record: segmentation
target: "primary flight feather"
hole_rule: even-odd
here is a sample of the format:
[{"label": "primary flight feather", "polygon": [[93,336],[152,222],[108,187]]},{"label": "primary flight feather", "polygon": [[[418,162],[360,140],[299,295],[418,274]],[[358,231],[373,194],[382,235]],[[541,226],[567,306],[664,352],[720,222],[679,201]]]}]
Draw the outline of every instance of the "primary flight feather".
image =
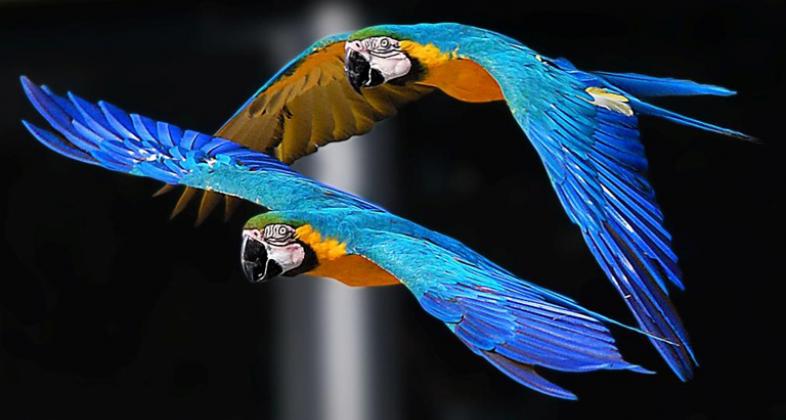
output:
[{"label": "primary flight feather", "polygon": [[58,153],[75,160],[116,171],[242,198],[272,210],[254,217],[244,225],[241,252],[242,271],[254,283],[275,277],[305,274],[331,277],[353,286],[405,285],[428,313],[443,322],[472,351],[521,384],[548,395],[573,400],[576,395],[543,378],[536,369],[578,372],[601,370],[627,370],[642,373],[649,371],[623,360],[605,323],[617,323],[585,308],[570,299],[519,278],[455,240],[401,218],[355,196],[300,175],[275,158],[218,137],[211,136],[124,111],[106,102],[92,103],[72,94],[62,97],[22,77],[25,94],[56,133],[24,121],[24,125],[38,141]]},{"label": "primary flight feather", "polygon": [[[382,25],[328,37],[314,43],[272,77],[216,133],[255,150],[268,152],[287,164],[323,145],[369,131],[376,121],[395,115],[399,107],[437,89],[464,102],[505,101],[514,117],[542,159],[554,189],[570,220],[579,227],[588,247],[645,332],[680,344],[675,347],[653,338],[653,344],[679,378],[685,380],[691,377],[695,360],[684,326],[669,300],[668,284],[684,288],[671,240],[651,186],[646,177],[647,161],[639,136],[638,115],[648,115],[732,137],[751,140],[744,134],[687,117],[642,101],[647,97],[702,95],[728,96],[735,93],[725,88],[678,79],[653,77],[629,73],[591,72],[576,69],[567,59],[547,59],[514,39],[488,30],[454,23],[406,25]],[[204,192],[197,221],[201,222],[219,201],[218,194]],[[196,195],[194,189],[186,189],[174,210],[175,215]],[[228,198],[227,211],[235,203]]]}]

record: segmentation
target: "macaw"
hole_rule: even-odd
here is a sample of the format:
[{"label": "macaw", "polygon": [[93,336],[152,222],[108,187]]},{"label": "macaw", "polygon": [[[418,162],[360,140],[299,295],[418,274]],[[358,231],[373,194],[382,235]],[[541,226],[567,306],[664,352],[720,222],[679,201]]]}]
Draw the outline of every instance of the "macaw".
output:
[{"label": "macaw", "polygon": [[[703,95],[730,96],[736,92],[717,86],[699,84],[691,81],[634,74],[579,70],[564,58],[551,59],[532,50],[512,38],[480,28],[453,23],[407,25],[383,25],[326,37],[314,43],[275,74],[215,134],[256,150],[265,151],[288,163],[317,150],[320,146],[369,131],[376,121],[395,115],[399,107],[436,90],[465,102],[505,101],[516,121],[537,150],[559,199],[570,220],[579,227],[589,249],[644,331],[650,333],[652,343],[681,381],[691,378],[696,360],[683,324],[669,299],[668,284],[684,289],[675,253],[652,187],[646,177],[647,162],[637,126],[638,115],[659,117],[677,123],[741,139],[753,140],[747,135],[671,112],[641,100],[649,97]],[[220,196],[205,191],[199,209],[198,224],[218,202]],[[187,187],[172,213],[179,213],[195,194],[195,190]],[[235,202],[230,196],[226,202],[228,212]]]},{"label": "macaw", "polygon": [[540,376],[536,368],[570,372],[613,370],[653,373],[622,358],[605,323],[631,328],[584,308],[573,300],[519,278],[455,240],[394,215],[358,197],[298,174],[282,161],[229,141],[131,113],[105,102],[94,104],[70,93],[65,98],[22,77],[23,87],[31,103],[58,134],[22,121],[31,134],[46,147],[68,158],[116,171],[233,196],[264,206],[270,210],[248,220],[242,231],[241,261],[244,274],[252,282],[262,282],[276,276],[313,275],[333,278],[351,286],[382,286],[403,284],[412,292],[424,310],[444,323],[470,349],[517,382],[547,395],[565,399],[576,399],[574,394]]}]

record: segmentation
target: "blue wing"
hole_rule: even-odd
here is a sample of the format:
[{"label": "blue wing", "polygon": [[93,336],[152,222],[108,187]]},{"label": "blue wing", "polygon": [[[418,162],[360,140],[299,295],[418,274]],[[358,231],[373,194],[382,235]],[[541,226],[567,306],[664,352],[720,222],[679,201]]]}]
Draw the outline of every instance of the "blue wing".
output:
[{"label": "blue wing", "polygon": [[134,175],[151,178],[171,184],[178,184],[239,197],[274,210],[293,210],[351,207],[378,211],[380,208],[355,196],[302,176],[283,163],[263,153],[254,151],[224,139],[181,128],[136,114],[130,114],[106,102],[91,103],[73,94],[64,97],[58,96],[45,87],[39,87],[23,76],[21,80],[25,92],[33,105],[59,135],[24,121],[24,125],[41,143],[58,153],[75,160]]},{"label": "blue wing", "polygon": [[428,313],[444,322],[466,346],[517,382],[547,395],[567,399],[576,399],[574,394],[543,378],[535,369],[540,368],[568,372],[586,372],[600,370],[627,370],[643,373],[652,373],[624,360],[616,348],[614,340],[603,322],[614,322],[580,306],[570,299],[520,279],[456,241],[422,228],[418,229],[391,231],[393,224],[387,224],[385,230],[365,230],[361,233],[367,246],[360,246],[357,251],[391,273],[410,289]]},{"label": "blue wing", "polygon": [[647,164],[639,134],[634,99],[615,89],[594,75],[569,68],[560,69],[544,64],[538,91],[529,93],[526,113],[516,114],[518,121],[534,145],[545,165],[554,188],[571,221],[578,225],[591,251],[634,315],[643,330],[680,345],[676,346],[654,339],[653,343],[675,373],[683,380],[690,378],[695,360],[686,332],[676,311],[669,301],[667,283],[683,288],[676,256],[672,249],[670,236],[663,224],[663,215],[656,202],[654,192],[645,175]]}]

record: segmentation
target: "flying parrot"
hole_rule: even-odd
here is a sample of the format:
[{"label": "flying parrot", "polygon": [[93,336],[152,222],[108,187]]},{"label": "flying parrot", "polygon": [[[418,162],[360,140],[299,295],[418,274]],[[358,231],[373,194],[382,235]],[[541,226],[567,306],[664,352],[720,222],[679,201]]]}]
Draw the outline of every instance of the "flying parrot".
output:
[{"label": "flying parrot", "polygon": [[[690,379],[696,360],[684,327],[669,299],[668,285],[684,288],[670,236],[646,174],[647,164],[637,125],[638,115],[659,117],[677,123],[733,137],[753,140],[747,135],[680,115],[641,100],[650,97],[703,95],[730,96],[735,92],[721,87],[668,78],[658,78],[636,74],[580,71],[564,58],[553,59],[540,55],[512,38],[488,30],[454,23],[373,26],[355,32],[329,36],[314,43],[275,74],[215,134],[252,149],[269,153],[286,164],[315,151],[321,146],[369,131],[376,122],[396,114],[398,108],[435,90],[465,102],[506,101],[512,114],[541,157],[556,194],[571,221],[578,226],[590,250],[635,317],[641,329],[651,334],[651,342],[681,380]],[[220,196],[206,190],[200,202],[198,224],[218,204]],[[172,214],[178,214],[195,195],[195,188],[186,188]],[[227,214],[237,199],[226,197]]]},{"label": "flying parrot", "polygon": [[626,326],[580,306],[577,302],[519,278],[455,240],[394,215],[367,201],[299,174],[283,162],[230,141],[133,114],[105,102],[94,104],[70,93],[65,98],[22,77],[23,87],[31,103],[58,134],[22,121],[31,134],[45,146],[71,159],[116,171],[233,196],[261,205],[270,210],[248,220],[242,231],[241,261],[244,274],[252,282],[265,281],[273,277],[306,274],[333,278],[351,286],[382,286],[404,284],[414,295],[424,310],[444,323],[470,349],[516,381],[543,394],[573,400],[576,395],[541,377],[535,368],[572,372],[603,370],[626,370],[641,373],[652,372],[623,360],[605,323]]}]

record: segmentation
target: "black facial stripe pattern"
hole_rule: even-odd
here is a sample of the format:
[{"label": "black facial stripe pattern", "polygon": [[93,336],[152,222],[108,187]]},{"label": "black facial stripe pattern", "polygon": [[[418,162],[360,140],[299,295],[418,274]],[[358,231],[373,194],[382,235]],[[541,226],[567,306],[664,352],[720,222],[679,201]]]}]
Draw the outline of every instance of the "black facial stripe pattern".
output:
[{"label": "black facial stripe pattern", "polygon": [[293,243],[296,232],[294,228],[286,224],[271,224],[264,227],[263,237],[265,241],[272,245],[285,245]]},{"label": "black facial stripe pattern", "polygon": [[363,46],[370,52],[375,52],[383,54],[389,52],[394,52],[400,49],[400,45],[399,41],[389,37],[372,37],[362,40]]},{"label": "black facial stripe pattern", "polygon": [[374,57],[379,58],[383,58],[383,59],[392,57],[400,53],[400,51],[395,49],[387,49],[383,50],[373,50],[369,51],[369,54]]}]

